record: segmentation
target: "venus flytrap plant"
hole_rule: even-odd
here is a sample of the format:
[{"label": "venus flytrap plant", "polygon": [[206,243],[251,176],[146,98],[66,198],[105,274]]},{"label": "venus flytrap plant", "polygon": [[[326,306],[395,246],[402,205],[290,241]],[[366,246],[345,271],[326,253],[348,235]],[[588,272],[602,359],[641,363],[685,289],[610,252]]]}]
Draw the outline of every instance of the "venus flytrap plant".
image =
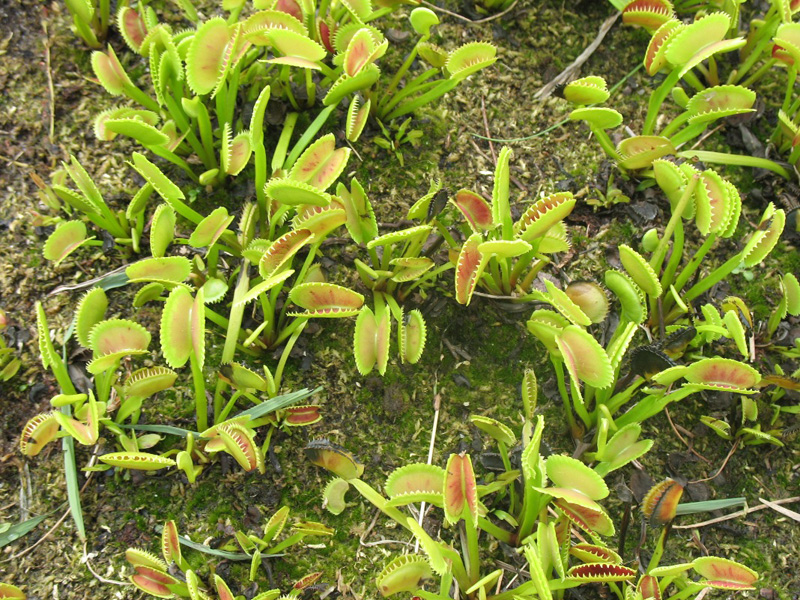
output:
[{"label": "venus flytrap plant", "polygon": [[[731,15],[724,12],[706,14],[687,26],[673,16],[670,2],[631,2],[622,15],[627,22],[645,27],[653,34],[644,59],[644,67],[652,77],[661,71],[667,72],[666,78],[651,94],[641,135],[626,138],[614,147],[606,130],[618,127],[623,121],[622,115],[610,108],[593,106],[609,97],[604,82],[600,77],[586,77],[570,84],[565,89],[565,97],[579,107],[571,113],[570,119],[586,121],[607,155],[624,171],[640,171],[647,176],[654,160],[669,155],[702,160],[706,162],[767,168],[789,179],[791,175],[784,167],[768,159],[699,150],[679,151],[680,147],[702,135],[709,125],[725,117],[750,112],[755,102],[755,93],[743,85],[736,85],[737,79],[723,82],[717,72],[717,56],[740,48],[746,43],[744,38],[727,39],[732,24]],[[670,94],[683,111],[671,119],[656,133],[656,126],[664,103]],[[682,80],[695,92],[690,98],[685,89],[678,85]],[[701,83],[694,71],[700,72],[708,86]]]},{"label": "venus flytrap plant", "polygon": [[[87,172],[73,155],[69,164],[63,162],[62,169],[54,174],[51,185],[44,187],[44,192],[54,199],[62,200],[61,208],[71,216],[81,213],[96,226],[108,232],[120,246],[131,246],[134,251],[138,251],[138,241],[134,235],[134,226],[125,217],[124,213],[114,212],[104,199],[98,187]],[[54,234],[45,247],[45,257],[58,263],[81,245],[96,245],[102,243],[86,237],[86,226],[81,222],[72,220],[58,228],[62,231],[58,235]],[[67,175],[78,191],[66,186]]]},{"label": "venus flytrap plant", "polygon": [[[777,244],[785,224],[785,212],[770,204],[764,212],[759,225],[750,236],[741,250],[707,275],[701,278],[684,293],[684,288],[697,273],[706,256],[718,239],[731,237],[736,231],[741,211],[741,199],[736,188],[711,170],[700,172],[685,163],[679,167],[665,159],[652,162],[655,179],[670,201],[672,214],[649,261],[629,247],[620,247],[620,257],[627,272],[650,299],[651,323],[671,322],[689,310],[690,303],[717,283],[728,276],[741,264],[751,267],[763,261]],[[692,220],[706,239],[690,261],[680,268],[684,246],[684,220]],[[665,267],[664,261],[671,242],[672,253]]]},{"label": "venus flytrap plant", "polygon": [[[791,23],[793,13],[797,11],[796,3],[788,0],[773,0],[767,14],[762,18],[753,18],[746,33],[746,41],[739,53],[739,61],[727,77],[727,84],[737,84],[747,77],[746,86],[758,80],[775,64],[775,60],[768,58],[771,40],[780,24]],[[733,0],[729,2],[718,2],[702,0],[684,0],[673,3],[669,0],[631,0],[622,11],[623,22],[642,27],[652,34],[669,21],[677,21],[675,13],[696,12],[695,21],[712,14],[723,14],[729,18],[729,34],[735,35],[739,26],[741,0]],[[718,70],[719,66],[715,61],[709,60],[708,69],[701,65],[697,65],[698,70],[711,85],[717,85],[723,80]],[[756,64],[763,58],[767,58],[760,67],[751,73]]]},{"label": "venus flytrap plant", "polygon": [[[146,11],[142,14],[128,7],[119,10],[118,25],[131,49],[149,59],[155,100],[133,86],[116,57],[95,54],[93,62],[98,80],[113,94],[124,93],[147,108],[155,118],[146,123],[140,119],[146,114],[118,109],[99,115],[96,126],[99,136],[109,140],[119,132],[133,137],[149,150],[187,170],[187,164],[177,154],[195,153],[207,169],[200,177],[203,184],[218,182],[228,175],[235,176],[246,166],[253,150],[263,136],[263,108],[260,116],[254,114],[260,129],[254,133],[238,128],[234,113],[241,82],[252,80],[261,67],[257,60],[262,47],[269,47],[288,64],[321,59],[325,54],[324,48],[306,36],[306,29],[298,20],[286,13],[277,11],[263,11],[240,23],[228,24],[222,19],[212,19],[199,26],[196,31],[173,34],[168,26],[158,23],[154,13]],[[269,85],[257,87],[250,85],[246,88],[262,104],[266,102],[263,92]],[[160,130],[156,127],[161,110],[167,116]],[[216,117],[218,127],[216,134],[212,127],[212,117]],[[190,176],[197,177],[189,168]]]},{"label": "venus flytrap plant", "polygon": [[[192,483],[214,454],[221,451],[229,453],[247,471],[264,470],[264,456],[274,429],[309,424],[319,419],[318,408],[311,406],[285,408],[309,393],[275,397],[279,386],[265,367],[265,378],[240,365],[229,365],[220,372],[219,381],[228,382],[237,390],[224,408],[215,404],[213,427],[208,427],[205,373],[205,322],[204,285],[193,294],[183,282],[189,277],[191,266],[188,258],[176,256],[148,258],[131,265],[125,270],[128,280],[157,286],[155,297],[168,287],[171,291],[165,302],[161,323],[161,348],[167,363],[177,369],[190,362],[194,389],[197,433],[168,426],[142,426],[138,424],[144,400],[173,386],[179,373],[163,367],[144,368],[131,373],[122,381],[119,377],[120,361],[129,357],[149,353],[150,333],[138,323],[123,319],[104,319],[110,301],[102,289],[94,288],[81,299],[75,318],[74,331],[79,342],[92,350],[93,359],[86,368],[94,377],[95,392],[77,395],[66,373],[66,368],[47,337],[46,322],[40,310],[40,348],[46,365],[52,369],[65,393],[53,399],[53,405],[63,411],[36,416],[25,428],[20,443],[23,454],[34,457],[45,444],[60,435],[86,446],[98,443],[101,427],[115,436],[122,451],[103,455],[99,459],[106,465],[93,470],[111,467],[145,470],[154,470],[178,466]],[[158,433],[177,434],[186,438],[186,450],[173,449],[161,454],[144,452],[162,440]],[[255,406],[229,419],[229,415],[239,399],[251,401]],[[270,427],[264,447],[259,447],[255,440],[256,430],[264,426]],[[268,392],[270,399],[266,401],[256,396],[256,392]],[[159,235],[172,236],[168,228]]]},{"label": "venus flytrap plant", "polygon": [[476,289],[480,286],[491,294],[523,301],[529,299],[533,282],[538,274],[550,261],[546,254],[563,251],[569,248],[563,219],[573,210],[576,201],[569,192],[556,193],[537,200],[526,209],[515,223],[512,219],[510,201],[510,148],[503,148],[498,159],[491,202],[487,202],[477,193],[467,190],[459,190],[451,201],[465,219],[466,240],[460,246],[449,234],[445,236],[454,254],[458,251],[457,258],[450,258],[455,264],[455,297],[460,304],[469,304]]},{"label": "venus flytrap plant", "polygon": [[[275,150],[284,174],[265,183],[259,205],[245,204],[236,229],[226,207],[219,207],[204,217],[189,205],[182,190],[153,163],[137,152],[131,164],[147,183],[132,198],[122,223],[131,223],[128,241],[138,250],[151,198],[156,194],[165,202],[155,207],[150,222],[149,246],[152,256],[132,264],[125,270],[128,282],[145,284],[134,300],[135,307],[154,300],[163,301],[162,293],[168,291],[162,323],[162,345],[169,365],[178,366],[191,362],[200,432],[210,423],[205,414],[202,338],[206,318],[227,331],[222,364],[233,363],[237,349],[251,353],[284,345],[276,370],[267,372],[263,391],[274,397],[280,388],[284,365],[308,318],[354,315],[364,299],[357,293],[319,281],[319,271],[313,264],[324,238],[348,220],[343,204],[324,190],[330,187],[347,164],[349,149],[336,149],[332,134],[311,143],[315,131],[312,127],[291,149],[287,145]],[[110,212],[86,173],[75,162],[68,170],[84,193],[68,195],[58,186],[53,192],[69,198],[101,226],[106,226],[103,215]],[[46,257],[59,261],[87,242],[84,223],[76,221],[59,228],[46,246]],[[221,301],[230,287],[234,289],[231,311],[226,317],[206,305]],[[241,327],[249,303],[261,312],[261,323],[249,331]],[[214,396],[214,419],[223,412],[225,380],[218,378]],[[168,256],[177,243],[205,251],[205,257]],[[220,255],[230,255],[241,261],[238,278],[220,266]],[[175,236],[179,216],[194,228],[188,239]],[[307,250],[302,267],[296,272],[291,266],[297,252]],[[254,113],[254,119],[262,119],[267,93]],[[258,275],[251,279],[248,265],[258,265]],[[296,287],[290,302],[285,302],[285,292]],[[197,289],[193,295],[185,283],[189,278]],[[103,398],[110,386],[101,383]],[[309,312],[291,312],[294,305]],[[96,205],[105,207],[104,212],[92,208]],[[100,198],[92,205],[87,198]],[[266,152],[256,152],[265,160]]]},{"label": "venus flytrap plant", "polygon": [[253,580],[263,557],[277,555],[294,545],[299,544],[307,536],[330,536],[334,535],[334,530],[320,523],[312,522],[301,522],[291,526],[292,534],[280,541],[278,540],[288,520],[289,508],[285,506],[274,513],[265,523],[262,535],[246,534],[241,531],[235,531],[235,544],[232,542],[222,547],[222,550],[240,548],[251,558],[250,580]]},{"label": "venus flytrap plant", "polygon": [[[161,556],[139,548],[129,548],[125,554],[126,559],[133,568],[134,574],[130,576],[131,583],[138,589],[151,596],[159,598],[176,597],[195,599],[208,598],[211,593],[221,600],[233,600],[239,596],[235,596],[224,579],[215,573],[207,586],[182,556],[181,545],[230,561],[251,561],[250,581],[254,581],[257,568],[261,563],[260,559],[276,555],[272,553],[259,554],[257,549],[253,555],[258,560],[253,560],[246,554],[211,548],[203,544],[196,543],[179,535],[174,521],[169,521],[164,524],[161,540]],[[322,573],[318,572],[308,575],[297,581],[286,595],[281,595],[280,589],[272,589],[254,595],[254,600],[274,600],[278,598],[297,598],[318,580]],[[285,524],[288,510],[285,506],[277,514],[283,518],[272,524],[272,536],[277,536]],[[301,529],[304,524],[297,524]]]},{"label": "venus flytrap plant", "polygon": [[405,313],[402,305],[415,290],[423,293],[444,272],[453,267],[448,263],[439,265],[431,258],[424,255],[423,250],[434,229],[434,225],[423,221],[433,221],[439,230],[448,234],[428,208],[434,196],[447,198],[438,182],[433,182],[428,193],[415,203],[409,212],[409,218],[423,220],[422,224],[380,235],[371,204],[363,188],[357,179],[353,179],[349,190],[341,183],[336,191],[343,204],[347,215],[346,225],[353,241],[366,247],[368,263],[356,258],[355,265],[362,282],[372,292],[374,308],[362,307],[357,320],[354,347],[357,367],[362,374],[369,373],[375,366],[382,375],[388,364],[392,322],[396,324],[398,335],[398,349],[401,360],[413,364],[419,360],[424,349],[427,329],[422,313],[416,309]]},{"label": "venus flytrap plant", "polygon": [[[376,115],[382,122],[398,118],[414,111],[418,108],[437,99],[452,89],[468,76],[494,63],[496,59],[496,49],[493,45],[483,42],[475,42],[464,45],[444,56],[438,50],[427,45],[431,35],[431,28],[439,23],[438,17],[430,9],[419,7],[412,10],[409,19],[414,31],[420,36],[411,52],[386,88],[378,91],[376,101]],[[403,87],[399,88],[400,81],[406,76],[416,57],[421,50],[423,59],[432,60],[431,67],[421,74],[407,81]],[[439,73],[446,75],[441,79],[432,79]]]},{"label": "venus flytrap plant", "polygon": [[409,117],[398,127],[396,133],[393,134],[379,121],[377,121],[384,137],[377,137],[373,138],[373,142],[380,147],[386,150],[393,151],[401,167],[404,166],[404,157],[401,146],[405,144],[410,144],[414,149],[419,145],[419,141],[424,135],[424,131],[416,129],[407,131],[413,117]]},{"label": "venus flytrap plant", "polygon": [[[594,582],[632,580],[636,572],[620,564],[622,560],[603,546],[600,537],[614,533],[613,524],[597,502],[609,494],[601,477],[575,459],[565,456],[540,457],[539,451],[544,425],[543,417],[537,417],[534,424],[526,421],[521,472],[509,470],[492,483],[481,485],[475,475],[469,455],[450,455],[446,469],[424,464],[408,464],[394,471],[385,482],[386,497],[360,479],[363,468],[345,451],[326,442],[315,442],[306,450],[313,463],[329,468],[337,477],[326,489],[326,506],[343,506],[343,496],[351,485],[383,512],[415,536],[425,556],[407,555],[392,560],[377,578],[377,585],[383,597],[406,591],[429,600],[451,599],[453,582],[457,583],[461,597],[498,599],[558,597],[563,589]],[[502,571],[483,572],[479,538],[486,535],[516,547],[528,558],[531,581],[505,591],[495,592],[494,585]],[[416,520],[406,516],[399,508],[422,501],[444,508],[445,521],[455,527],[455,545],[433,539]],[[502,444],[511,443],[514,436],[495,420],[482,417],[473,419],[480,428]],[[590,544],[573,544],[570,537],[573,526],[592,539]],[[569,564],[571,553],[583,557],[594,555],[591,567]],[[525,411],[528,416],[536,402],[529,394],[536,384],[526,375],[528,395]],[[440,579],[437,593],[422,587],[435,573]],[[521,479],[521,495],[501,493]]]},{"label": "venus flytrap plant", "polygon": [[[93,54],[93,67],[98,80],[112,95],[125,95],[147,109],[116,108],[98,115],[95,127],[98,137],[109,140],[119,134],[130,136],[153,153],[176,165],[206,186],[242,172],[254,152],[260,205],[265,204],[261,189],[266,177],[263,118],[266,99],[291,107],[281,131],[273,138],[279,142],[270,166],[274,175],[292,166],[284,163],[286,148],[301,111],[310,111],[312,124],[294,158],[310,143],[342,99],[360,92],[368,101],[360,112],[354,105],[348,116],[348,138],[353,140],[371,109],[386,123],[439,98],[470,74],[494,62],[495,48],[489,44],[470,44],[452,53],[447,60],[447,78],[427,81],[441,69],[435,68],[396,91],[416,55],[416,49],[387,86],[378,83],[381,73],[376,64],[389,46],[381,31],[367,23],[394,9],[392,5],[374,10],[370,2],[320,3],[297,3],[292,0],[278,3],[260,2],[255,13],[240,21],[241,2],[229,2],[230,19],[214,18],[198,24],[195,29],[175,33],[148,7],[121,7],[116,22],[129,47],[148,61],[153,94],[149,95],[133,84],[113,50]],[[433,12],[415,13],[412,23],[427,41]],[[237,100],[257,101],[249,129],[244,128]],[[194,153],[202,162],[206,170],[196,175],[183,157]],[[326,91],[317,109],[318,87]],[[295,93],[297,87],[304,89],[305,100]],[[411,139],[401,132],[396,141]],[[379,110],[378,96],[385,102]]]},{"label": "venus flytrap plant", "polygon": [[[172,209],[172,214],[161,214],[162,222],[151,234],[151,250],[156,258],[164,255],[166,248],[174,239],[174,233],[170,236],[167,220],[174,223],[175,213],[199,226],[204,217],[185,202],[186,197],[180,188],[163,173],[160,168],[139,153],[134,153],[130,165],[147,182],[131,198],[126,210],[114,212],[104,200],[96,184],[73,156],[70,165],[64,164],[63,171],[55,172],[51,186],[42,184],[42,193],[49,198],[62,200],[63,204],[57,206],[71,216],[76,216],[76,212],[82,213],[84,217],[111,236],[117,248],[124,253],[141,253],[141,238],[146,223],[145,214],[149,202],[155,191]],[[62,261],[80,246],[93,246],[103,243],[88,237],[84,222],[72,220],[59,227],[45,246],[45,257],[57,263]],[[66,173],[78,187],[78,192],[65,186]],[[157,238],[153,247],[153,237]]]},{"label": "venus flytrap plant", "polygon": [[[633,583],[627,584],[625,590],[627,599],[629,593],[634,592],[641,598],[662,598],[676,600],[695,596],[705,588],[733,590],[750,590],[758,580],[758,574],[747,567],[731,560],[713,556],[705,556],[686,563],[664,566],[660,564],[673,521],[678,514],[686,514],[710,509],[709,503],[697,502],[690,505],[679,504],[683,493],[683,486],[677,481],[669,478],[652,486],[642,501],[643,532],[648,526],[661,528],[654,550],[635,587]],[[688,575],[691,569],[701,576],[701,580],[693,580]]]},{"label": "venus flytrap plant", "polygon": [[[706,389],[724,388],[746,395],[754,393],[760,379],[759,372],[744,363],[724,358],[705,358],[681,367],[675,362],[695,339],[702,341],[709,335],[724,336],[734,341],[739,352],[746,358],[751,357],[744,327],[739,318],[739,305],[731,298],[725,318],[703,309],[703,314],[716,315],[718,323],[695,322],[696,326],[673,329],[657,343],[630,349],[638,324],[644,322],[647,312],[644,293],[634,279],[618,271],[607,271],[605,281],[621,302],[620,322],[603,349],[587,329],[593,323],[588,314],[604,314],[607,309],[605,297],[599,287],[594,295],[599,300],[587,301],[585,292],[563,292],[548,282],[548,292],[536,294],[539,300],[549,303],[556,310],[536,309],[528,322],[528,328],[546,347],[555,371],[557,385],[564,404],[566,417],[574,436],[579,437],[591,429],[598,452],[588,455],[593,459],[612,464],[614,459],[604,454],[609,434],[623,431],[657,414],[670,404]],[[687,383],[679,387],[671,386],[682,373],[688,373]],[[645,270],[641,270],[639,280],[643,281]],[[627,375],[622,376],[623,368],[628,365]],[[565,368],[569,375],[569,392]],[[599,306],[601,311],[593,312]]]}]

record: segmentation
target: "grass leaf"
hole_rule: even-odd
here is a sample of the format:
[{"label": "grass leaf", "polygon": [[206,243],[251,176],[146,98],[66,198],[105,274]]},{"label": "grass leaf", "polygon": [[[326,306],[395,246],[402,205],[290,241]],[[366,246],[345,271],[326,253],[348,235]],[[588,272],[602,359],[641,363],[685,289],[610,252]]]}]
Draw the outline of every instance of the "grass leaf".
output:
[{"label": "grass leaf", "polygon": [[35,517],[11,526],[4,530],[0,531],[0,548],[16,541],[29,533],[39,525],[49,514],[48,514]]},{"label": "grass leaf", "polygon": [[[78,482],[78,473],[76,463],[76,458],[74,444],[74,440],[71,436],[67,436],[62,439],[62,446],[64,455],[65,473],[68,501],[71,513],[79,536],[82,542],[86,539],[80,495],[80,488]],[[72,412],[69,406],[65,406],[60,410],[68,415]]]},{"label": "grass leaf", "polygon": [[722,499],[698,502],[683,503],[678,505],[675,516],[680,515],[694,514],[742,506],[745,506],[746,502],[745,497],[738,497],[736,498]]},{"label": "grass leaf", "polygon": [[[198,543],[182,536],[178,536],[180,543],[195,550],[211,555],[233,561],[251,561],[251,556],[244,553],[237,553],[220,550],[212,548],[203,544]],[[262,555],[262,558],[281,557],[286,555],[284,554],[271,554],[267,555]]]},{"label": "grass leaf", "polygon": [[276,397],[248,409],[237,414],[236,416],[249,416],[253,419],[255,419],[295,403],[303,399],[316,393],[323,388],[318,387],[313,390],[304,389]]}]

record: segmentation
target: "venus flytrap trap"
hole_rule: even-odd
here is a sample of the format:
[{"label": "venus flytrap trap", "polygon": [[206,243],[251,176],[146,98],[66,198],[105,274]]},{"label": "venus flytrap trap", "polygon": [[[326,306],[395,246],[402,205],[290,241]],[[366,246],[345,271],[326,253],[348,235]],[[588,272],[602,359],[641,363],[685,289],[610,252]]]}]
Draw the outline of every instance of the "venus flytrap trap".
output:
[{"label": "venus flytrap trap", "polygon": [[0,582],[0,597],[9,600],[26,600],[27,596],[20,588],[14,585],[8,583]]},{"label": "venus flytrap trap", "polygon": [[780,322],[788,316],[786,315],[800,316],[800,284],[796,275],[789,273],[785,273],[781,278],[780,285],[781,295],[778,303],[770,315],[767,328],[767,332],[768,338],[772,338],[778,328]]},{"label": "venus flytrap trap", "polygon": [[22,364],[21,360],[17,357],[13,348],[8,347],[5,339],[2,334],[8,325],[8,318],[6,312],[0,307],[0,382],[5,382],[11,379],[18,371]]}]

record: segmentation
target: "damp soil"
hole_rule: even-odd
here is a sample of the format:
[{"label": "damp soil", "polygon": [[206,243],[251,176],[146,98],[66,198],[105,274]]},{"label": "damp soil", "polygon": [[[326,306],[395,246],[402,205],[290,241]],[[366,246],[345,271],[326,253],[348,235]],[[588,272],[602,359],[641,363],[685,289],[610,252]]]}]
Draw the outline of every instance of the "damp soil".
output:
[{"label": "damp soil", "polygon": [[[441,405],[432,461],[442,466],[451,452],[469,450],[484,477],[493,459],[491,445],[468,423],[469,414],[481,414],[518,424],[521,405],[519,386],[525,368],[535,368],[541,386],[539,409],[547,417],[547,451],[572,454],[576,447],[566,430],[546,352],[524,329],[531,308],[477,297],[468,308],[457,306],[446,282],[410,301],[424,312],[431,333],[423,360],[417,366],[400,365],[393,357],[385,377],[358,375],[350,350],[354,324],[346,320],[319,323],[299,344],[288,364],[285,389],[323,387],[313,400],[323,407],[324,420],[310,427],[276,435],[266,475],[248,474],[222,459],[190,486],[181,475],[102,472],[80,476],[88,542],[81,543],[66,511],[61,449],[54,443],[33,460],[18,453],[19,432],[30,417],[47,409],[57,385],[38,359],[33,303],[43,301],[55,338],[63,340],[79,293],[52,291],[98,277],[124,264],[120,256],[90,250],[56,269],[40,255],[54,214],[38,197],[34,177],[44,179],[72,154],[80,158],[109,200],[129,198],[137,183],[125,162],[134,148],[122,142],[100,143],[92,133],[93,116],[114,102],[92,79],[89,54],[73,36],[61,4],[0,2],[0,306],[9,317],[4,337],[23,363],[15,378],[0,384],[0,525],[46,516],[35,530],[0,550],[0,580],[22,587],[30,599],[139,598],[143,595],[127,584],[126,547],[158,551],[158,525],[173,518],[183,535],[218,547],[230,541],[235,529],[256,532],[279,506],[290,506],[292,520],[320,521],[335,529],[333,537],[310,539],[260,570],[255,580],[262,590],[275,586],[285,589],[310,571],[322,571],[322,587],[331,598],[376,598],[374,576],[387,560],[406,548],[410,538],[351,493],[346,513],[334,517],[321,508],[321,492],[328,478],[304,459],[302,448],[311,439],[325,437],[355,452],[366,465],[365,479],[377,487],[395,467],[427,459],[436,399]],[[511,167],[513,200],[520,206],[546,191],[569,190],[587,201],[608,193],[610,169],[584,127],[564,120],[569,108],[558,96],[535,102],[532,96],[588,46],[611,11],[609,3],[592,0],[521,0],[504,17],[477,25],[443,14],[437,42],[445,46],[485,39],[501,47],[499,62],[418,115],[412,124],[426,133],[418,148],[402,147],[404,161],[366,141],[350,165],[367,187],[380,223],[392,226],[438,177],[447,188],[491,192],[494,158],[506,139],[514,152]],[[654,481],[671,476],[697,482],[686,488],[691,501],[744,496],[750,504],[797,495],[800,490],[799,420],[785,421],[785,446],[732,446],[699,423],[699,414],[736,416],[735,399],[722,395],[689,400],[646,423],[644,435],[656,443],[641,465]],[[708,552],[741,561],[761,573],[758,589],[740,597],[800,598],[800,528],[792,519],[767,509],[709,526],[674,530],[663,564],[682,562]],[[583,201],[568,220],[573,249],[557,258],[553,275],[562,281],[593,277],[614,262],[614,249],[621,243],[636,245],[646,228],[664,223],[664,204],[655,195],[616,178],[631,202],[598,209]],[[617,24],[578,74],[602,74],[611,85],[622,82],[612,101],[633,128],[640,121],[652,82],[640,71],[630,76],[647,42],[646,34]],[[787,242],[779,247],[779,264],[757,274],[753,283],[740,276],[712,290],[716,298],[738,293],[763,320],[775,304],[778,273],[800,270],[796,247]],[[768,201],[791,192],[780,182],[743,172],[734,174],[745,193],[745,217],[752,223]],[[234,593],[253,596],[246,566],[185,551],[192,566],[205,578],[212,567],[229,582]],[[180,389],[145,415],[153,422],[186,414],[190,389]],[[610,477],[612,517],[619,523],[632,474],[628,468]],[[345,246],[327,266],[335,278],[356,254]],[[128,316],[130,296],[121,291],[113,305],[117,315]],[[736,132],[720,131],[714,144],[742,144]],[[627,538],[628,561],[638,542],[638,517]],[[385,59],[399,61],[408,49],[398,41]],[[478,20],[472,6],[450,4],[448,9]],[[135,318],[157,324],[158,311],[145,309]],[[682,517],[680,525],[705,520],[717,514]],[[486,561],[516,561],[499,550]],[[601,597],[601,590],[588,588],[580,598]],[[87,464],[91,454],[80,448],[78,465]],[[725,253],[738,243],[735,239],[718,249]]]}]

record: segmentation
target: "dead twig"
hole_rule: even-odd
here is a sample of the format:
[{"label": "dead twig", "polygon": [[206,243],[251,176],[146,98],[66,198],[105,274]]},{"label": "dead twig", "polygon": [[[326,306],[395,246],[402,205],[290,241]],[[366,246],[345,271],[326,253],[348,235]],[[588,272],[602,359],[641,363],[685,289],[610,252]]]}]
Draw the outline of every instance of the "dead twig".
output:
[{"label": "dead twig", "polygon": [[[18,553],[11,556],[8,560],[2,562],[8,562],[12,560],[16,560],[26,555],[35,549],[40,544],[56,531],[67,517],[71,514],[71,510],[69,506],[56,523],[38,540],[32,545]],[[79,495],[83,493],[93,478],[94,472],[90,472],[86,480],[79,491]],[[93,449],[93,454],[89,462],[88,466],[92,466],[96,463],[98,446]]]},{"label": "dead twig", "polygon": [[42,25],[44,33],[45,63],[48,83],[49,99],[49,140],[52,145],[55,140],[54,133],[55,94],[51,67],[50,41],[46,21],[42,20]]},{"label": "dead twig", "polygon": [[132,584],[115,580],[108,579],[103,577],[96,572],[91,565],[87,551],[87,541],[84,541],[83,546],[83,554],[82,561],[86,566],[90,572],[96,579],[102,583],[115,585],[120,586],[131,586]]},{"label": "dead twig", "polygon": [[359,542],[361,546],[367,545],[364,541],[368,536],[377,523],[377,520],[381,513],[381,511],[377,508],[375,514],[371,522],[367,528],[360,537]]},{"label": "dead twig", "polygon": [[735,452],[741,439],[737,438],[731,449],[721,465],[715,474],[709,477],[692,481],[689,483],[694,484],[709,481],[714,479],[720,475]]},{"label": "dead twig", "polygon": [[488,162],[492,162],[490,158],[486,153],[482,151],[473,138],[469,138],[472,145],[476,152]]},{"label": "dead twig", "polygon": [[465,351],[461,348],[456,346],[449,341],[445,338],[441,338],[443,342],[450,352],[454,359],[458,362],[462,360],[471,361],[472,357]]},{"label": "dead twig", "polygon": [[17,160],[7,157],[1,154],[0,155],[0,159],[2,159],[13,165],[18,167],[30,169],[33,168],[29,164],[17,161]]},{"label": "dead twig", "polygon": [[762,503],[771,508],[777,512],[794,520],[800,523],[800,513],[785,508],[781,506],[776,502],[768,501],[762,498],[758,498]]},{"label": "dead twig", "polygon": [[[704,527],[729,520],[768,508],[775,508],[771,505],[779,505],[800,502],[800,496],[788,498],[770,502],[770,505],[765,504],[761,504],[757,506],[741,510],[731,514],[694,524],[680,525],[673,525],[673,529],[688,529]],[[765,500],[759,499],[763,502]]]},{"label": "dead twig", "polygon": [[700,146],[706,139],[721,129],[724,126],[720,125],[707,132],[697,140],[695,144],[689,150],[693,150]]},{"label": "dead twig", "polygon": [[483,94],[481,94],[481,109],[484,126],[485,131],[489,146],[490,151],[492,155],[494,165],[498,164],[497,163],[497,157],[493,145],[491,138],[491,133],[489,127],[488,120],[485,107],[485,99]]},{"label": "dead twig", "polygon": [[357,157],[362,164],[364,161],[363,159],[356,149],[352,144],[346,137],[345,140],[347,144]]},{"label": "dead twig", "polygon": [[77,291],[90,288],[95,284],[112,275],[122,272],[124,272],[128,265],[124,265],[102,275],[75,285],[69,285],[59,286],[51,291],[47,296],[51,296],[70,291]]},{"label": "dead twig", "polygon": [[[435,374],[433,391],[434,397],[433,403],[434,407],[434,415],[427,459],[427,464],[431,465],[434,450],[439,418],[441,402],[441,397],[438,393],[438,380]],[[418,522],[419,526],[422,527],[426,508],[426,503],[421,501]],[[419,539],[415,537],[414,551],[418,553],[419,547]]]},{"label": "dead twig", "polygon": [[567,82],[573,78],[575,74],[591,56],[600,45],[608,32],[613,26],[621,14],[617,12],[605,20],[600,27],[597,35],[590,45],[569,65],[558,75],[552,80],[541,88],[534,96],[534,100],[545,99],[550,96],[557,86]]},{"label": "dead twig", "polygon": [[712,462],[706,458],[693,449],[693,448],[680,433],[675,425],[672,420],[668,409],[665,408],[665,414],[674,432],[679,439],[687,448],[690,452],[711,466]]},{"label": "dead twig", "polygon": [[472,25],[477,25],[489,22],[500,18],[511,11],[515,8],[519,0],[515,0],[507,9],[495,15],[478,20],[472,20],[459,14],[437,6],[425,0],[423,0],[422,4],[433,10],[453,17]]}]

